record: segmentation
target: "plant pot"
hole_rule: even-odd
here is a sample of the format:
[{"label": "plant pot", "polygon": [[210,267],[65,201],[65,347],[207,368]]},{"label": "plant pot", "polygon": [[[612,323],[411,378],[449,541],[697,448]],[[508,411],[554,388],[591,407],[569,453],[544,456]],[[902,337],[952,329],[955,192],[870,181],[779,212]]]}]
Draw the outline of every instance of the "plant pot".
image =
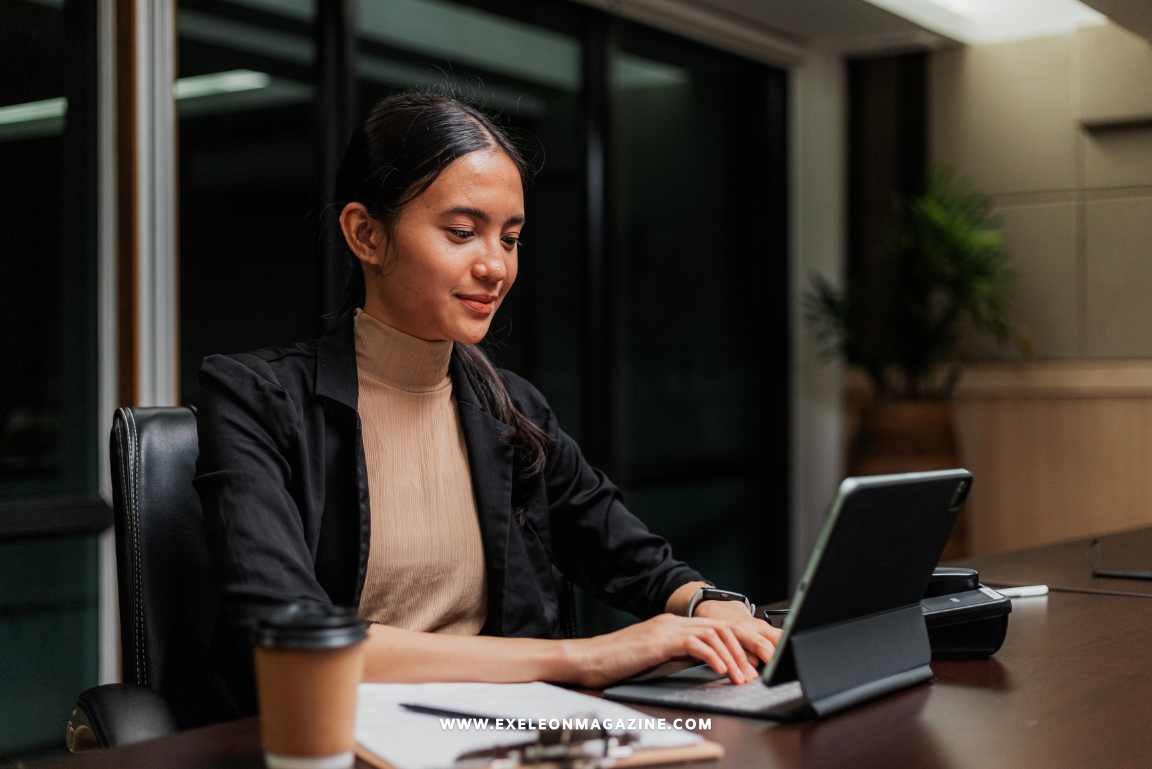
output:
[{"label": "plant pot", "polygon": [[[960,466],[950,401],[943,399],[874,400],[864,408],[856,435],[850,450],[849,467],[851,475],[870,475],[956,468]],[[962,557],[967,551],[965,516],[962,511],[941,559]]]}]

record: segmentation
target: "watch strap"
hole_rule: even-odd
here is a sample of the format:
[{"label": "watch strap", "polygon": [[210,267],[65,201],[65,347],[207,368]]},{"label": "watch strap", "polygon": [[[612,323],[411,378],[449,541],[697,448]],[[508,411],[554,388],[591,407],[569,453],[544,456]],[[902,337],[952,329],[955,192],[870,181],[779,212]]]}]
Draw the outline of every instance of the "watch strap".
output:
[{"label": "watch strap", "polygon": [[734,591],[720,589],[710,583],[706,586],[698,588],[690,600],[686,616],[692,617],[698,605],[707,600],[724,600],[741,601],[748,608],[750,613],[754,616],[756,608],[744,594]]}]

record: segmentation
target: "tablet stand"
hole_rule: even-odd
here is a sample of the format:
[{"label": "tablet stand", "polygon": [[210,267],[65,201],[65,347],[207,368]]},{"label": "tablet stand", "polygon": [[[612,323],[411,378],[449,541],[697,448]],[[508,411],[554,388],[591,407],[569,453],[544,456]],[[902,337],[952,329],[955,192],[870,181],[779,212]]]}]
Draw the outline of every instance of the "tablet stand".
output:
[{"label": "tablet stand", "polygon": [[920,603],[844,622],[792,632],[768,683],[775,684],[798,679],[807,703],[791,717],[822,717],[861,702],[910,685],[931,679],[931,650]]}]

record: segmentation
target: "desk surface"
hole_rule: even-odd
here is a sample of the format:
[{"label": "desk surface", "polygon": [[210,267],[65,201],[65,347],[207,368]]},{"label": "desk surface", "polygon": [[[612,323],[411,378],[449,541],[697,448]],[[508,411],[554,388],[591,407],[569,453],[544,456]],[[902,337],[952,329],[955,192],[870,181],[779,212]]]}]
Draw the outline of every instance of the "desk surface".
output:
[{"label": "desk surface", "polygon": [[[788,725],[713,715],[712,730],[701,732],[726,746],[725,759],[703,765],[747,769],[758,767],[943,767],[958,769],[993,766],[1052,769],[1131,767],[1152,765],[1152,734],[1145,711],[1152,688],[1152,602],[1145,598],[1079,593],[1055,593],[1046,597],[1015,600],[1006,644],[993,660],[933,663],[936,680],[818,722]],[[67,758],[44,766],[101,769],[224,767],[237,769],[261,767],[257,720],[249,719],[196,730],[149,743]],[[640,706],[647,713],[674,717],[687,712]]]},{"label": "desk surface", "polygon": [[[1105,578],[1093,577],[1090,556],[1090,544],[1094,538],[1085,538],[1008,553],[954,561],[955,565],[969,566],[978,570],[983,583],[993,586],[1017,586],[1037,584],[1048,584],[1050,588],[1107,594],[1152,597],[1152,580]],[[1124,555],[1121,562],[1130,562],[1137,568],[1152,569],[1152,527],[1100,536],[1101,545],[1112,553]],[[1148,553],[1147,566],[1140,563],[1142,553]]]}]

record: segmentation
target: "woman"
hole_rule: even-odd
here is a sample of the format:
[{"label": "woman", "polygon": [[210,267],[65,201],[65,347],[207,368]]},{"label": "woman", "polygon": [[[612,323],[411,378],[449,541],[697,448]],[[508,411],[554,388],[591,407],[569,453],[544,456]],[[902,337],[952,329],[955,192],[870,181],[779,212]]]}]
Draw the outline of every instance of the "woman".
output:
[{"label": "woman", "polygon": [[[379,101],[351,143],[338,179],[339,229],[353,262],[348,302],[330,333],[315,341],[243,354],[208,356],[200,372],[198,489],[225,609],[214,640],[216,659],[241,713],[255,710],[247,624],[291,601],[354,606],[370,625],[365,680],[552,681],[600,687],[676,657],[694,656],[738,684],[757,677],[753,661],[770,659],[779,631],[752,616],[746,601],[719,600],[699,573],[672,557],[669,545],[623,507],[617,487],[584,460],[575,442],[561,429],[543,396],[520,376],[494,368],[477,347],[517,276],[526,162],[506,134],[481,112],[445,96],[402,94]],[[610,604],[648,619],[616,632],[589,638],[562,638],[558,571]]]}]

